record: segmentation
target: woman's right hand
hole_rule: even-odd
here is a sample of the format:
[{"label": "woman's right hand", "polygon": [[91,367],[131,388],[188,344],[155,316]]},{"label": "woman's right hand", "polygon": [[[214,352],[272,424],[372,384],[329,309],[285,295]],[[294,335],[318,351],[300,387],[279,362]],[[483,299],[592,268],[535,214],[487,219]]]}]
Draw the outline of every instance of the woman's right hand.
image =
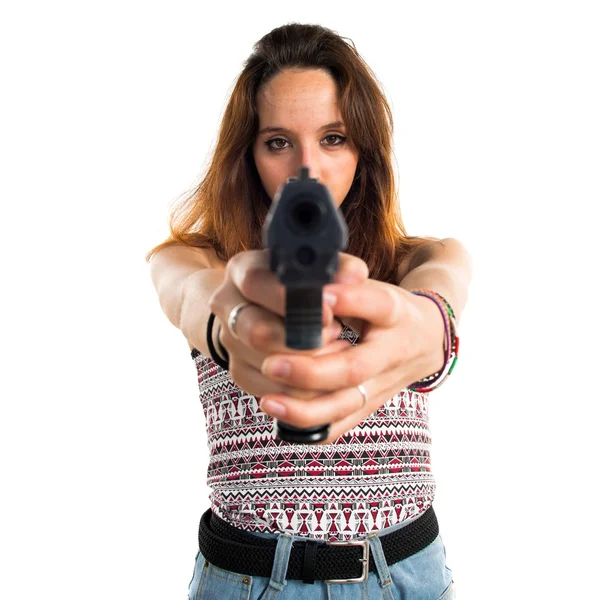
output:
[{"label": "woman's right hand", "polygon": [[[221,325],[219,339],[229,354],[229,370],[231,378],[241,389],[257,397],[272,393],[279,393],[309,400],[333,390],[312,390],[295,388],[272,380],[264,376],[261,371],[262,364],[269,354],[280,353],[297,353],[315,356],[339,351],[351,345],[348,340],[337,340],[342,330],[340,323],[334,319],[332,308],[323,300],[323,316],[322,347],[311,350],[293,350],[285,345],[285,288],[270,269],[270,249],[239,252],[227,262],[225,277],[221,286],[215,290],[210,299],[210,309],[215,315],[215,329],[219,320]],[[339,269],[332,283],[340,282],[341,277],[352,278],[357,284],[365,281],[369,276],[367,264],[356,256],[339,252]],[[243,302],[252,303],[240,311],[235,324],[236,339],[229,330],[228,319],[233,308]]]}]

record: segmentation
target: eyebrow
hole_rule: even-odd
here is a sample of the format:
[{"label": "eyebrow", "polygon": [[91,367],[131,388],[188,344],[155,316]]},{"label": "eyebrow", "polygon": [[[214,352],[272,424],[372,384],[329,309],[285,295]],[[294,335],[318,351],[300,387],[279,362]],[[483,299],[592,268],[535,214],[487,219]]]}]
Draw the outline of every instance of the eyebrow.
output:
[{"label": "eyebrow", "polygon": [[[266,127],[262,129],[257,134],[260,135],[267,133],[283,132],[292,133],[291,131],[285,128],[281,127],[271,126],[273,127]],[[325,125],[319,128],[318,131],[321,131],[327,129],[334,128],[338,128],[345,127],[344,123],[340,121],[336,121]]]}]

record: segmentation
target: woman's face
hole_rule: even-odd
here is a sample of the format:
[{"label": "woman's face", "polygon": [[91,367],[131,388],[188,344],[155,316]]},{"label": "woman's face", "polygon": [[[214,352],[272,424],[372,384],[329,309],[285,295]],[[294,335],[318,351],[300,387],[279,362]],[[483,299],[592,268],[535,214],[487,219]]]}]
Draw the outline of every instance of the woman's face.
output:
[{"label": "woman's face", "polygon": [[349,140],[345,140],[346,130],[343,124],[334,124],[342,121],[338,107],[336,82],[325,70],[310,69],[306,70],[286,70],[276,75],[257,95],[257,107],[259,119],[258,133],[253,146],[254,160],[264,188],[272,201],[279,187],[290,177],[297,177],[300,166],[309,167],[309,177],[316,178],[328,188],[337,208],[341,205],[352,185],[358,161],[358,154]]}]

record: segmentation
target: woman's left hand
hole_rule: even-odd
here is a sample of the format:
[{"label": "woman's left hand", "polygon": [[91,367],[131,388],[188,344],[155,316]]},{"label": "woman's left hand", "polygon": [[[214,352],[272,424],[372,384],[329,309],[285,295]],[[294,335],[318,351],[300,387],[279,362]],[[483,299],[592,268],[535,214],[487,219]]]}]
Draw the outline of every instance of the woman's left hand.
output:
[{"label": "woman's left hand", "polygon": [[[359,343],[328,355],[310,357],[291,354],[272,354],[262,364],[262,373],[272,379],[299,388],[332,391],[309,400],[276,394],[262,396],[260,407],[264,412],[290,425],[303,428],[329,423],[329,435],[321,444],[331,443],[353,428],[396,394],[418,380],[438,371],[444,365],[444,323],[438,308],[431,299],[413,294],[395,285],[369,279],[360,284],[329,284],[323,290],[333,294],[339,299],[333,308],[334,315],[341,317],[358,317],[364,321]],[[274,376],[272,369],[279,360],[290,363],[290,374],[284,378]],[[356,387],[363,384],[368,396],[368,403],[363,407],[363,396]],[[283,406],[285,413],[275,411],[273,401]]]}]

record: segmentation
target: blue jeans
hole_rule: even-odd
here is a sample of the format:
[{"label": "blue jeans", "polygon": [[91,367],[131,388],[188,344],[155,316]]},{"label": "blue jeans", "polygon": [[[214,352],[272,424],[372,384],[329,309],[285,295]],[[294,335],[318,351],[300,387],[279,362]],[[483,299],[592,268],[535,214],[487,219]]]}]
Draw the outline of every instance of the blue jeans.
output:
[{"label": "blue jeans", "polygon": [[318,580],[309,585],[300,580],[285,580],[292,541],[311,539],[286,533],[276,534],[260,533],[261,537],[277,538],[277,544],[271,577],[251,576],[224,570],[207,562],[201,552],[197,552],[193,577],[189,586],[189,600],[395,600],[454,600],[452,572],[446,565],[446,552],[440,535],[424,549],[390,566],[386,563],[379,536],[406,525],[402,523],[380,531],[372,533],[367,537],[377,572],[369,572],[367,580],[361,583],[329,584]]}]

